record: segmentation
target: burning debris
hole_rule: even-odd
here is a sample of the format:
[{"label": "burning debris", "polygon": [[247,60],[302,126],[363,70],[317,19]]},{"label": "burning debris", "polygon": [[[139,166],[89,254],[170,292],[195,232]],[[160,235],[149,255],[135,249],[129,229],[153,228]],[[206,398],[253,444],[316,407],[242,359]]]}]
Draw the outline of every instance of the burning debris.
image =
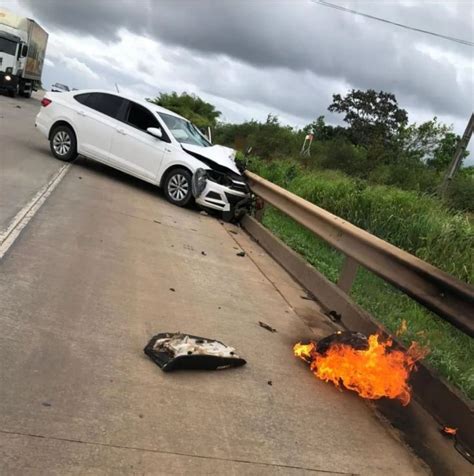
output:
[{"label": "burning debris", "polygon": [[311,341],[307,344],[298,343],[294,347],[295,355],[310,364],[310,369],[317,377],[326,382],[331,382],[337,387],[343,387],[356,392],[363,398],[372,399],[378,399],[383,397],[400,400],[404,406],[410,402],[411,394],[411,389],[408,383],[411,372],[415,369],[416,362],[425,356],[427,352],[413,343],[407,351],[392,349],[393,341],[389,339],[383,342],[379,335],[371,335],[367,338],[364,334],[353,332],[338,332],[315,343]]},{"label": "burning debris", "polygon": [[149,356],[162,370],[166,372],[178,369],[194,369],[215,370],[245,365],[246,361],[237,355],[234,348],[227,346],[221,342],[201,337],[178,333],[162,333],[156,335],[152,338],[144,349],[145,354]]},{"label": "burning debris", "polygon": [[440,431],[443,435],[449,437],[449,438],[453,438],[456,436],[457,432],[457,428],[453,428],[446,426],[445,426],[441,428]]}]

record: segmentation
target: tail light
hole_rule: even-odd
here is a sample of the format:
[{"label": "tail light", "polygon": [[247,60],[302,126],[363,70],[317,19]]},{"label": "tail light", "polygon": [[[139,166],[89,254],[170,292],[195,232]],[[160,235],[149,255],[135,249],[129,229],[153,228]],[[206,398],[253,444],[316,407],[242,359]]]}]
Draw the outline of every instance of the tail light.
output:
[{"label": "tail light", "polygon": [[46,107],[50,104],[53,103],[51,102],[53,101],[48,98],[44,97],[41,101],[41,105],[44,107]]}]

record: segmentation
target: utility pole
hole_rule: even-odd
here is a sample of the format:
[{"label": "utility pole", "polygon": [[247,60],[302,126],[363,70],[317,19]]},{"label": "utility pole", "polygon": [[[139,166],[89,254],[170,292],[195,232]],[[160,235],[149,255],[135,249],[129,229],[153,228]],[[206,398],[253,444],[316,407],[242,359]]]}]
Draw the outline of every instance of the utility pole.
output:
[{"label": "utility pole", "polygon": [[462,159],[466,150],[474,130],[474,112],[471,116],[464,133],[461,139],[458,144],[452,160],[447,171],[442,183],[441,188],[441,194],[443,197],[446,193],[449,184],[461,165]]}]

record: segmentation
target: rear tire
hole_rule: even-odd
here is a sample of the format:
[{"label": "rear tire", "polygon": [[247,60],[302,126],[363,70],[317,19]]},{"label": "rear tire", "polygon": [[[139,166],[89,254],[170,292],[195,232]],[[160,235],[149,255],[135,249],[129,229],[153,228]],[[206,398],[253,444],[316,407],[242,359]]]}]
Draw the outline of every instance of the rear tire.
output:
[{"label": "rear tire", "polygon": [[77,156],[77,142],[73,129],[66,125],[59,125],[52,130],[50,137],[50,145],[51,151],[54,157],[60,160],[67,162],[74,160]]},{"label": "rear tire", "polygon": [[177,168],[172,170],[167,174],[163,184],[164,192],[166,199],[173,204],[182,207],[186,206],[192,201],[192,174],[186,168]]}]

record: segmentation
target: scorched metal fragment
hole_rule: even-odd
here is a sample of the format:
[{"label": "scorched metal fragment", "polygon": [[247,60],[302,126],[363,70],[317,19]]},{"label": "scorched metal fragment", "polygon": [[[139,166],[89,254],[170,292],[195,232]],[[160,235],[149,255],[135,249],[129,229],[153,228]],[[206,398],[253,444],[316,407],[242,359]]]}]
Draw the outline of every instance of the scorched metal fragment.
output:
[{"label": "scorched metal fragment", "polygon": [[191,335],[179,333],[161,333],[154,336],[148,343],[144,350],[145,354],[149,356],[162,370],[166,372],[179,369],[195,369],[214,370],[241,366],[246,364],[245,360],[237,355],[234,348],[227,346],[219,341]]}]

